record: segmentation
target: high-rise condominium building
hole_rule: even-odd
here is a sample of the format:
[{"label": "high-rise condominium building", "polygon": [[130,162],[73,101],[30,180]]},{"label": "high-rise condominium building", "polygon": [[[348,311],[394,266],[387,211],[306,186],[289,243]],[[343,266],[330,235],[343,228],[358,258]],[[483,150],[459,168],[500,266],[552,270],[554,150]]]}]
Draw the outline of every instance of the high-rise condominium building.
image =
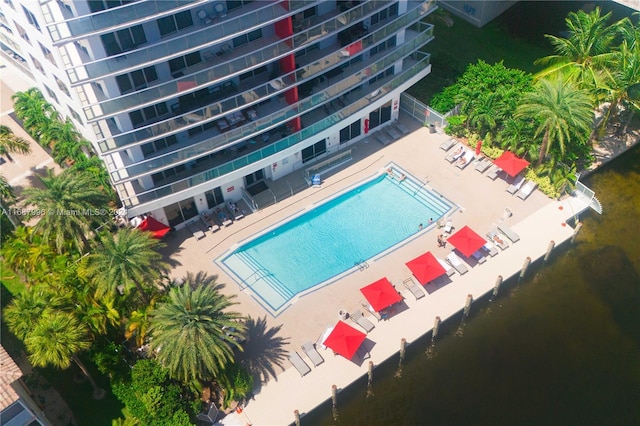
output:
[{"label": "high-rise condominium building", "polygon": [[429,55],[421,50],[433,37],[433,28],[421,20],[435,8],[434,2],[398,0],[394,1],[221,0],[1,0],[3,23],[11,29],[42,92],[63,116],[67,114],[105,162],[116,191],[130,216],[148,213],[174,227],[224,202],[250,197],[248,190],[266,180],[274,180],[333,155],[365,136],[370,131],[398,119],[400,94],[430,72]]}]

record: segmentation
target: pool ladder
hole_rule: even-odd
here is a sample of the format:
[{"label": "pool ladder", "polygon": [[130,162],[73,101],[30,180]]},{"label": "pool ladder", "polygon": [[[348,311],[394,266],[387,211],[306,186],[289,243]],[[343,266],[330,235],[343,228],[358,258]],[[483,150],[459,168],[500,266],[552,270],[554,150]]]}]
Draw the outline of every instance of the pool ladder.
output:
[{"label": "pool ladder", "polygon": [[354,266],[359,268],[358,269],[361,271],[365,270],[365,269],[369,268],[369,264],[364,260],[360,260],[362,261],[358,261],[354,262]]}]

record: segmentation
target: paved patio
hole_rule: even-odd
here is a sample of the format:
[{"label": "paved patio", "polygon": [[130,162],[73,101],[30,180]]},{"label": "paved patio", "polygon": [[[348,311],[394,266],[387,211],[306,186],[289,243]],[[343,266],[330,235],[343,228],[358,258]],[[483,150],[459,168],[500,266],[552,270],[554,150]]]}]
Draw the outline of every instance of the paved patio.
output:
[{"label": "paved patio", "polygon": [[[327,328],[335,324],[341,309],[351,312],[361,308],[362,296],[358,289],[385,276],[400,290],[408,307],[388,321],[378,323],[369,335],[371,360],[377,365],[398,351],[402,336],[410,343],[430,330],[437,314],[444,320],[462,309],[469,293],[476,299],[492,289],[498,274],[506,278],[518,272],[527,256],[535,259],[544,254],[552,239],[558,244],[571,237],[573,229],[562,224],[585,206],[574,200],[552,201],[537,190],[525,201],[505,192],[509,183],[500,177],[493,181],[476,171],[473,164],[461,170],[444,160],[445,152],[438,147],[448,136],[429,133],[428,129],[421,127],[387,147],[376,142],[362,141],[352,146],[355,158],[343,168],[325,176],[321,187],[308,189],[255,213],[214,234],[208,233],[205,239],[197,240],[181,230],[170,242],[166,253],[171,253],[171,260],[180,264],[173,270],[173,277],[181,277],[185,272],[202,270],[219,276],[219,281],[226,284],[225,293],[237,295],[237,310],[254,318],[264,318],[269,327],[281,327],[277,336],[287,339],[283,350],[297,351],[312,365],[299,348],[307,341],[317,342]],[[449,217],[458,229],[468,225],[482,235],[500,223],[506,224],[521,236],[521,240],[482,265],[469,266],[469,273],[462,276],[456,273],[451,282],[439,288],[433,283],[427,285],[428,295],[417,302],[401,283],[411,274],[404,263],[428,250],[443,259],[451,250],[450,244],[445,248],[438,248],[436,224],[427,227],[414,238],[390,253],[368,261],[370,267],[361,271],[357,269],[340,280],[294,300],[288,308],[275,318],[266,312],[255,299],[214,264],[214,260],[240,242],[343,189],[383,171],[389,162],[394,162],[459,206]],[[223,424],[281,424],[293,422],[293,409],[306,413],[329,397],[332,383],[342,388],[367,372],[367,362],[359,364],[333,355],[330,350],[320,351],[326,362],[302,378],[286,360],[281,364],[286,370],[262,386],[256,396],[247,405],[242,415],[229,415],[223,420]],[[513,212],[511,217],[505,217],[505,207]],[[290,391],[302,386],[305,393]]]}]

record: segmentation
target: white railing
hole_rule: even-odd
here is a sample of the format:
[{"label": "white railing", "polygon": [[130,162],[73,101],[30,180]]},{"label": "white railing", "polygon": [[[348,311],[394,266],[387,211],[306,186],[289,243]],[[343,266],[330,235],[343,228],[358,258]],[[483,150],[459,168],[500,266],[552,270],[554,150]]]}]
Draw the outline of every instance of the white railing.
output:
[{"label": "white railing", "polygon": [[310,186],[313,175],[328,171],[352,159],[352,150],[348,150],[315,164],[304,171],[304,178]]}]

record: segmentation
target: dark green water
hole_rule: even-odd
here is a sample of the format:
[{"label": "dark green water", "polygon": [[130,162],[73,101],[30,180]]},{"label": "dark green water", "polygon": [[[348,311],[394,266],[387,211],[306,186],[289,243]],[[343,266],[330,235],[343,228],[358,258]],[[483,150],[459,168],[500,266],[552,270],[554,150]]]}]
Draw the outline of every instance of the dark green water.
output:
[{"label": "dark green water", "polygon": [[560,247],[547,265],[536,265],[523,282],[511,282],[493,302],[485,301],[476,303],[466,324],[459,329],[460,319],[452,319],[442,329],[435,346],[436,357],[426,356],[427,339],[411,344],[400,379],[394,376],[398,363],[397,358],[374,369],[373,397],[366,398],[366,382],[357,383],[339,394],[338,418],[334,421],[329,403],[304,417],[301,424],[351,425],[640,425],[640,222],[640,149],[636,148],[586,179],[585,183],[594,190],[604,206],[604,215],[586,214],[582,219],[584,226],[575,244]]}]

